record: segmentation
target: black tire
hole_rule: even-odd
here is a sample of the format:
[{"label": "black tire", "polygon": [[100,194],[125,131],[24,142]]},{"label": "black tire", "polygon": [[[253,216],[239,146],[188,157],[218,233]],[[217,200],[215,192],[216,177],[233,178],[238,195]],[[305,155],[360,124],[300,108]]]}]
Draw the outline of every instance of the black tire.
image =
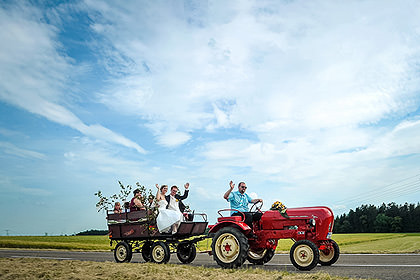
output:
[{"label": "black tire", "polygon": [[196,256],[196,245],[190,242],[181,242],[177,247],[177,256],[180,261],[185,264],[191,263],[195,258]]},{"label": "black tire", "polygon": [[160,241],[153,243],[153,244],[151,248],[151,255],[150,253],[151,260],[152,262],[161,264],[162,263],[166,263],[169,261],[170,257],[170,252],[169,248],[167,244],[161,241]]},{"label": "black tire", "polygon": [[226,227],[219,230],[215,235],[212,242],[212,251],[214,259],[221,267],[226,268],[236,268],[241,266],[245,261],[247,257],[248,248],[249,248],[248,240],[246,237],[239,229],[231,227]]},{"label": "black tire", "polygon": [[153,244],[153,242],[151,241],[146,241],[143,245],[141,251],[142,256],[143,258],[146,262],[150,262],[151,258],[151,248]]},{"label": "black tire", "polygon": [[275,253],[275,250],[273,249],[267,249],[261,248],[263,249],[251,250],[252,249],[249,250],[247,255],[247,259],[250,263],[258,265],[262,265],[265,263],[269,262],[273,257]]},{"label": "black tire", "polygon": [[121,263],[126,262],[130,262],[132,258],[132,247],[127,242],[123,241],[120,241],[116,246],[114,250],[114,257],[116,262]]},{"label": "black tire", "polygon": [[331,249],[323,250],[319,250],[320,253],[319,262],[322,266],[329,266],[333,264],[338,260],[340,253],[339,247],[337,243],[333,240],[329,240],[328,242],[331,243],[332,247],[332,251]]},{"label": "black tire", "polygon": [[314,268],[318,264],[319,258],[319,251],[316,245],[312,241],[306,240],[302,240],[295,242],[290,251],[290,258],[293,265],[299,270],[308,271]]}]

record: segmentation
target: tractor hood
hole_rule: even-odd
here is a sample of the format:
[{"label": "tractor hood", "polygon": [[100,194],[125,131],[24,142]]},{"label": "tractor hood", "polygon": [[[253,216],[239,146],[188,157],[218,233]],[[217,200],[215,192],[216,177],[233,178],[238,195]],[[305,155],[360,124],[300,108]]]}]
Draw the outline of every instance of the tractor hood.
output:
[{"label": "tractor hood", "polygon": [[329,239],[332,232],[334,220],[334,216],[332,211],[330,208],[323,206],[319,206],[315,207],[311,207],[289,208],[286,210],[287,215],[282,215],[279,211],[275,210],[271,210],[264,212],[263,216],[261,217],[261,221],[263,229],[267,229],[278,230],[300,228],[302,220],[310,226],[314,225],[316,232],[317,237],[322,240]]}]

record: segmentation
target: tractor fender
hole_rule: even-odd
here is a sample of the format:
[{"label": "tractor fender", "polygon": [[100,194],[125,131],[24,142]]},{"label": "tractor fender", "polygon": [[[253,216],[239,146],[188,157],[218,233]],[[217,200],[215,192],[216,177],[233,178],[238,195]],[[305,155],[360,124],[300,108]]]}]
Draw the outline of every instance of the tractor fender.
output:
[{"label": "tractor fender", "polygon": [[251,230],[251,229],[246,223],[242,222],[222,221],[224,222],[220,222],[213,226],[211,228],[208,233],[210,234],[215,233],[221,229],[221,228],[228,227],[235,227],[242,231],[246,236]]}]

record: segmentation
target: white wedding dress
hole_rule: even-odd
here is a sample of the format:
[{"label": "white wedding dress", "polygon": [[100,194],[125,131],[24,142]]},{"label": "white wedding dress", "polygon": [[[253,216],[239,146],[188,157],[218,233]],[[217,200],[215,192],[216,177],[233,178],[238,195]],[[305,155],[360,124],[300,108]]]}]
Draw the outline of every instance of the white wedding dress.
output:
[{"label": "white wedding dress", "polygon": [[[172,225],[176,224],[175,225],[174,228],[177,229],[179,224],[180,224],[182,217],[182,213],[179,211],[172,210],[168,209],[166,209],[167,205],[167,201],[163,199],[158,202],[159,209],[158,207],[158,209],[159,213],[156,219],[157,225],[159,232],[163,233],[167,233],[171,232]],[[172,233],[176,233],[176,229],[175,231],[172,231]]]}]

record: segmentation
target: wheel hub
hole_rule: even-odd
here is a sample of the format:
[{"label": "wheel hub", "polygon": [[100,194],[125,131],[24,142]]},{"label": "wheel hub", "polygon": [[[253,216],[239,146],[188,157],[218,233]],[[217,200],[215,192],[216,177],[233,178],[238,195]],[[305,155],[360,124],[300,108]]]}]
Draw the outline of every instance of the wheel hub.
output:
[{"label": "wheel hub", "polygon": [[164,254],[164,249],[162,247],[158,246],[154,248],[152,253],[153,255],[154,260],[158,262],[161,262],[163,260],[164,256],[165,252]]},{"label": "wheel hub", "polygon": [[239,254],[240,248],[239,243],[235,236],[229,233],[224,233],[226,234],[222,234],[217,240],[216,243],[216,248],[215,253],[217,254],[218,258],[222,260],[227,263],[234,261]]},{"label": "wheel hub", "polygon": [[327,249],[323,250],[320,250],[320,260],[326,262],[330,261],[334,256],[334,251],[332,250]]},{"label": "wheel hub", "polygon": [[295,259],[298,264],[304,266],[312,262],[314,258],[314,256],[312,250],[311,251],[310,247],[303,245],[299,246],[298,246],[295,251]]},{"label": "wheel hub", "polygon": [[126,254],[126,250],[122,247],[118,249],[118,254],[121,259],[122,259],[124,258]]}]

